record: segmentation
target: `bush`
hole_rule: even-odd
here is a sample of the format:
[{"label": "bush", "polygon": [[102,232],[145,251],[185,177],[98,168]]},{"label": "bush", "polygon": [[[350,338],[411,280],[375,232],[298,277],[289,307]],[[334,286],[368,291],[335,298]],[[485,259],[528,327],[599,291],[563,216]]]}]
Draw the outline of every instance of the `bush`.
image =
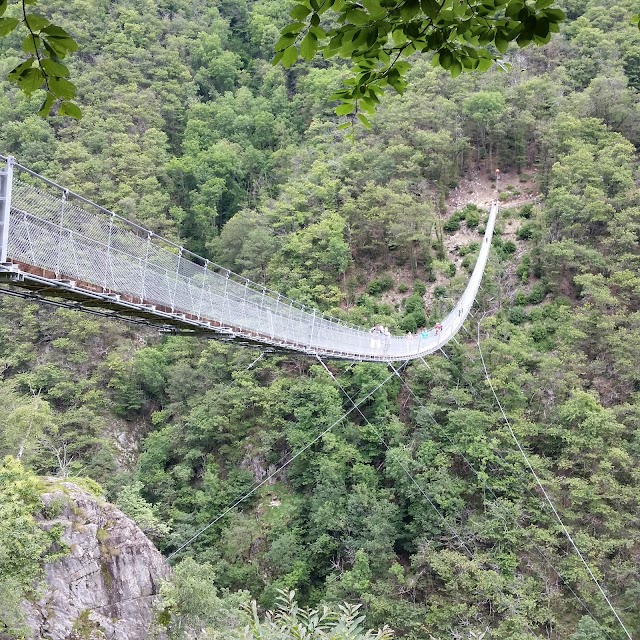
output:
[{"label": "bush", "polygon": [[534,222],[527,222],[518,229],[517,236],[518,240],[528,240],[534,237],[536,228]]},{"label": "bush", "polygon": [[516,269],[516,275],[524,282],[528,281],[530,273],[531,265],[531,260],[529,256],[524,256],[521,262]]},{"label": "bush", "polygon": [[513,241],[509,240],[508,240],[503,243],[502,249],[504,254],[507,255],[512,255],[516,250],[516,245]]},{"label": "bush", "polygon": [[398,327],[401,331],[415,333],[418,328],[426,325],[426,318],[424,312],[414,312],[406,315],[402,318],[398,324]]},{"label": "bush", "polygon": [[448,267],[449,272],[449,276],[451,277],[455,276],[456,272],[456,266],[453,262],[449,264],[449,269]]},{"label": "bush", "polygon": [[426,285],[422,282],[418,280],[416,280],[413,284],[413,290],[414,294],[421,296],[425,295],[426,289]]},{"label": "bush", "polygon": [[515,296],[514,301],[514,305],[519,306],[524,306],[527,302],[527,297],[525,293],[521,291],[518,291]]},{"label": "bush", "polygon": [[455,214],[443,225],[443,229],[445,232],[452,233],[460,229],[460,218]]},{"label": "bush", "polygon": [[380,295],[380,294],[393,288],[394,284],[394,280],[390,274],[383,274],[370,282],[367,289],[368,294],[374,296]]},{"label": "bush", "polygon": [[545,287],[541,283],[537,283],[533,288],[528,297],[528,302],[531,304],[539,304],[544,298],[546,294]]},{"label": "bush", "polygon": [[405,293],[408,291],[408,287],[406,283],[400,283],[397,288],[398,292],[401,293]]},{"label": "bush", "polygon": [[443,285],[439,285],[435,287],[434,292],[434,297],[437,299],[441,299],[445,297],[446,297],[447,292],[446,287],[442,286]]},{"label": "bush", "polygon": [[531,217],[533,213],[533,205],[531,204],[525,204],[520,210],[519,215],[523,218],[527,219],[531,218]]},{"label": "bush", "polygon": [[527,315],[523,308],[519,306],[513,308],[509,311],[508,318],[509,322],[515,325],[520,325],[527,321]]},{"label": "bush", "polygon": [[479,224],[480,220],[480,216],[479,211],[476,210],[467,212],[465,217],[468,228],[477,228]]},{"label": "bush", "polygon": [[541,342],[547,338],[547,331],[544,325],[541,323],[536,322],[531,328],[530,334],[531,338],[534,342]]},{"label": "bush", "polygon": [[256,602],[252,602],[248,618],[250,624],[236,635],[230,635],[234,639],[248,640],[258,638],[265,640],[293,640],[299,638],[307,638],[315,640],[328,640],[342,638],[353,640],[393,640],[394,632],[387,626],[377,630],[366,630],[361,626],[364,618],[359,610],[361,605],[341,604],[334,612],[326,607],[321,611],[305,609],[298,606],[295,600],[295,592],[281,591],[276,611],[268,611],[261,622]]},{"label": "bush", "polygon": [[407,313],[421,312],[424,308],[424,302],[421,295],[414,293],[413,295],[407,298],[404,302],[404,306]]}]

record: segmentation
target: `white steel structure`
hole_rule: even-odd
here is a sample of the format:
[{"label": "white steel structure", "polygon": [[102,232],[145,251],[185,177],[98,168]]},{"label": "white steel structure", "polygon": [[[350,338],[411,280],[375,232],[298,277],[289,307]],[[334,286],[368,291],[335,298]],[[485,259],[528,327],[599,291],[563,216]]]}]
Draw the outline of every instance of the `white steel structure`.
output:
[{"label": "white steel structure", "polygon": [[104,315],[120,317],[164,328],[307,354],[360,361],[404,361],[425,356],[438,350],[453,338],[462,326],[474,302],[485,269],[498,210],[497,202],[492,206],[476,265],[464,293],[442,323],[442,330],[429,329],[427,338],[408,338],[370,334],[367,330],[336,319],[284,297],[206,260],[103,208],[16,163],[12,158],[0,156],[0,280],[11,285],[14,295],[52,299],[54,303]]}]

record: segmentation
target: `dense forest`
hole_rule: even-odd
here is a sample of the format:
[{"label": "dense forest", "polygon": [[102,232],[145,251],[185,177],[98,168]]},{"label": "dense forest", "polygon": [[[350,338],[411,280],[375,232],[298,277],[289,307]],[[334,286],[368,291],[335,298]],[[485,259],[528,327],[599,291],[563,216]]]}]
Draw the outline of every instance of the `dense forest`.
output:
[{"label": "dense forest", "polygon": [[[398,334],[433,325],[455,302],[475,262],[489,199],[504,201],[475,318],[445,353],[403,368],[398,377],[384,365],[327,362],[336,382],[315,359],[258,352],[205,340],[173,336],[0,295],[0,455],[7,456],[0,473],[0,630],[20,638],[19,601],[30,592],[56,534],[36,532],[30,515],[37,509],[37,475],[79,476],[132,516],[167,557],[333,422],[336,426],[274,479],[174,556],[174,580],[166,586],[158,621],[175,637],[230,637],[242,602],[254,597],[261,609],[276,607],[281,590],[294,590],[302,606],[360,604],[368,627],[388,627],[407,640],[456,638],[618,640],[625,634],[552,515],[513,441],[485,378],[477,337],[498,397],[542,482],[631,634],[640,634],[640,191],[640,31],[630,21],[640,10],[639,0],[559,0],[568,19],[548,45],[508,51],[509,69],[452,76],[417,57],[404,96],[387,96],[371,120],[373,128],[342,129],[328,96],[340,86],[349,68],[341,59],[302,61],[288,70],[271,64],[273,48],[293,3],[288,0],[90,0],[47,0],[41,9],[76,37],[81,47],[71,63],[84,118],[38,117],[42,96],[26,97],[3,79],[20,58],[18,37],[0,41],[0,152],[232,270],[295,299],[364,326],[382,323]],[[357,412],[344,413],[391,375]]]}]

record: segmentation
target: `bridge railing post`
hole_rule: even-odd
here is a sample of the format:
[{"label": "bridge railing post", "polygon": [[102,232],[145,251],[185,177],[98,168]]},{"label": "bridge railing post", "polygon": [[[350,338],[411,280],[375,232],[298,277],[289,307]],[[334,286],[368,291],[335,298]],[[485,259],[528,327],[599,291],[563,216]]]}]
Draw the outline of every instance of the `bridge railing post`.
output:
[{"label": "bridge railing post", "polygon": [[11,204],[11,200],[13,176],[13,168],[14,158],[8,156],[5,168],[0,173],[0,263],[6,262],[7,258]]},{"label": "bridge railing post", "polygon": [[209,270],[209,260],[205,258],[204,264],[202,268],[203,270],[202,281],[200,287],[200,297],[198,310],[197,315],[200,320],[202,317],[202,311],[204,299],[205,288],[208,288],[207,278]]},{"label": "bridge railing post", "polygon": [[145,253],[144,263],[142,275],[141,292],[141,303],[143,304],[146,299],[146,292],[147,274],[149,258],[150,250],[151,246],[152,232],[148,231],[147,238]]},{"label": "bridge railing post", "polygon": [[65,189],[62,194],[61,201],[61,206],[59,222],[58,221],[59,226],[58,241],[55,274],[59,278],[61,274],[61,257],[63,249],[64,229],[63,231],[64,219],[64,213],[69,191]]},{"label": "bridge railing post", "polygon": [[171,304],[172,313],[176,313],[176,301],[177,297],[179,280],[180,276],[180,268],[184,250],[184,248],[180,246],[179,250],[175,273],[175,279],[173,291],[172,300],[171,298],[172,306]]}]

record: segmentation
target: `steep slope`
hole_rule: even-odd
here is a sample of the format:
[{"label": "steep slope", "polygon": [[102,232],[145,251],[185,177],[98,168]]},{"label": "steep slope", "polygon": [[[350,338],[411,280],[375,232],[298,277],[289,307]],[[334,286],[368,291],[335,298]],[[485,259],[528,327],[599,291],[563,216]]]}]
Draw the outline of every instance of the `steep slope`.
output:
[{"label": "steep slope", "polygon": [[69,552],[66,557],[45,566],[45,584],[37,601],[26,605],[28,624],[34,638],[61,640],[72,637],[83,638],[108,638],[116,640],[141,640],[150,636],[154,615],[153,606],[161,581],[169,577],[170,569],[160,554],[135,523],[113,505],[91,494],[74,483],[52,480],[51,485],[42,497],[45,512],[55,515],[47,519],[41,517],[39,521],[42,527],[49,528],[59,526],[63,528],[62,542],[68,545]]}]

